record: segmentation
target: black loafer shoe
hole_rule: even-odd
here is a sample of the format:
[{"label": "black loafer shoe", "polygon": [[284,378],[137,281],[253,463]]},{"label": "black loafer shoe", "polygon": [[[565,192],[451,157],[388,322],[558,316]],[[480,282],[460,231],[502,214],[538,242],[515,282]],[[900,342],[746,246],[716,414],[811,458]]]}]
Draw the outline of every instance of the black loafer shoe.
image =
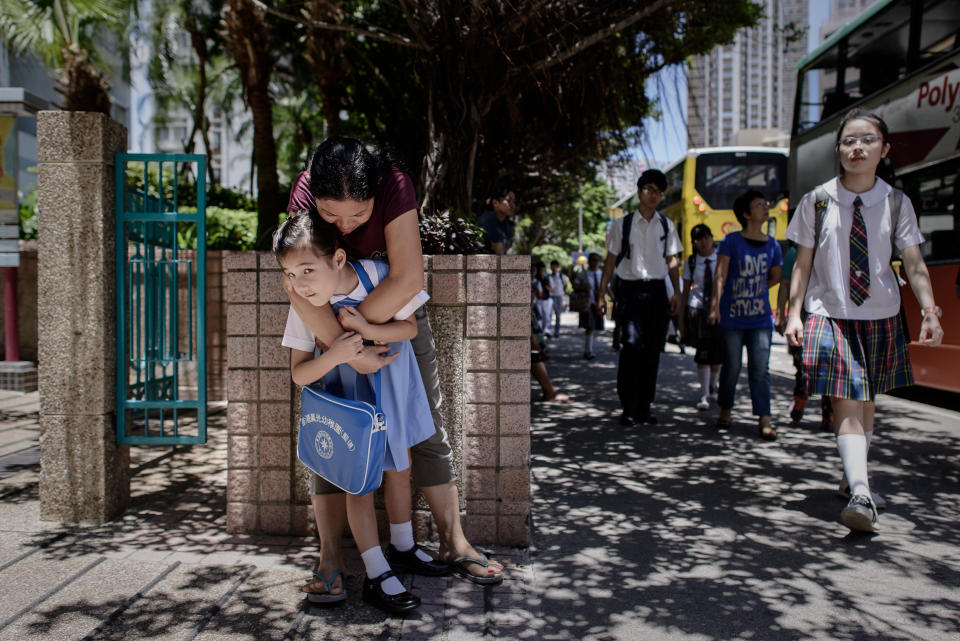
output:
[{"label": "black loafer shoe", "polygon": [[656,416],[650,414],[646,414],[639,419],[639,422],[654,425],[658,423]]},{"label": "black loafer shoe", "polygon": [[399,572],[410,573],[425,576],[445,576],[451,573],[452,569],[450,565],[437,560],[423,561],[415,554],[420,548],[416,545],[408,551],[401,552],[390,543],[386,553],[386,558],[392,569]]},{"label": "black loafer shoe", "polygon": [[625,412],[621,414],[619,421],[621,426],[627,427],[636,425],[636,420]]},{"label": "black loafer shoe", "polygon": [[364,601],[392,614],[404,614],[417,608],[421,603],[420,598],[407,591],[394,595],[387,595],[383,590],[381,585],[384,580],[395,576],[392,571],[388,571],[373,579],[365,577],[363,582],[362,597]]}]

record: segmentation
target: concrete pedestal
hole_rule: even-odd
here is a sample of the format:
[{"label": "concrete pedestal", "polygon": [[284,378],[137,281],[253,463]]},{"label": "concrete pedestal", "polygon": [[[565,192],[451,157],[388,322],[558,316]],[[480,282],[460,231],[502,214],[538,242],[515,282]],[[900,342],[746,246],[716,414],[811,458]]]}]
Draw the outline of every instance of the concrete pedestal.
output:
[{"label": "concrete pedestal", "polygon": [[129,501],[129,448],[115,445],[115,342],[114,153],[126,150],[126,128],[99,113],[45,111],[38,115],[37,131],[38,147],[38,318],[40,419],[44,434],[41,444],[42,473],[40,483],[41,519],[70,523],[102,523],[121,513]]}]

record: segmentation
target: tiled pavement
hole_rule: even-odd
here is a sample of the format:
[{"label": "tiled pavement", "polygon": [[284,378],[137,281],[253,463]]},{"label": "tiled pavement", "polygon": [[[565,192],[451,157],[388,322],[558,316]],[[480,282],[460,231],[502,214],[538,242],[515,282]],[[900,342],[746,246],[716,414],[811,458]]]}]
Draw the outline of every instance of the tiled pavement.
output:
[{"label": "tiled pavement", "polygon": [[22,395],[0,393],[0,431],[6,426],[32,434],[32,441],[21,441],[20,432],[5,442],[0,468],[0,556],[0,640],[59,639],[375,639],[386,641],[437,639],[464,640],[488,637],[529,638],[529,614],[536,606],[528,589],[532,582],[526,550],[494,549],[489,552],[508,566],[507,579],[501,586],[481,587],[454,577],[405,577],[406,584],[424,600],[418,612],[404,619],[390,617],[360,601],[362,566],[355,548],[347,547],[349,601],[331,609],[308,604],[297,590],[307,577],[316,548],[316,539],[268,536],[233,536],[225,533],[226,432],[224,411],[212,414],[207,445],[172,448],[132,448],[132,505],[121,518],[99,527],[65,528],[38,520],[37,393]]}]

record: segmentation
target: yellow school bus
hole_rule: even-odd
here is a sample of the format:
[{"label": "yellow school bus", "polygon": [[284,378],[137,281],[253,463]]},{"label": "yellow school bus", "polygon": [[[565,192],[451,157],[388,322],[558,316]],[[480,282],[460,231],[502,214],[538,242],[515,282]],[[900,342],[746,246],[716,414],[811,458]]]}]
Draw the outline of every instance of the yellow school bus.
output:
[{"label": "yellow school bus", "polygon": [[727,234],[741,229],[732,210],[733,201],[747,190],[754,189],[762,193],[771,204],[767,233],[778,240],[783,240],[788,220],[786,177],[788,150],[784,148],[735,146],[725,147],[689,149],[683,157],[666,167],[667,189],[660,207],[661,212],[673,220],[684,247],[683,258],[687,258],[693,251],[690,232],[693,226],[702,223],[710,228],[717,243]]}]

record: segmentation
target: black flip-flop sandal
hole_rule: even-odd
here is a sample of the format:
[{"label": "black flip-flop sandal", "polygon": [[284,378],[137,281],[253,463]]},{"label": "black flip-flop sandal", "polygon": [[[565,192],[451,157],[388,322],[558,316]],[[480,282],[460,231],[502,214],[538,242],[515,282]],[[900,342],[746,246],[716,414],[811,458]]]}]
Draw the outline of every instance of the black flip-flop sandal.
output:
[{"label": "black flip-flop sandal", "polygon": [[497,584],[503,581],[503,576],[501,572],[488,577],[477,576],[471,573],[468,568],[468,564],[475,564],[486,568],[490,565],[487,557],[481,553],[479,559],[471,557],[458,557],[450,562],[452,568],[455,573],[475,583],[484,585]]}]

